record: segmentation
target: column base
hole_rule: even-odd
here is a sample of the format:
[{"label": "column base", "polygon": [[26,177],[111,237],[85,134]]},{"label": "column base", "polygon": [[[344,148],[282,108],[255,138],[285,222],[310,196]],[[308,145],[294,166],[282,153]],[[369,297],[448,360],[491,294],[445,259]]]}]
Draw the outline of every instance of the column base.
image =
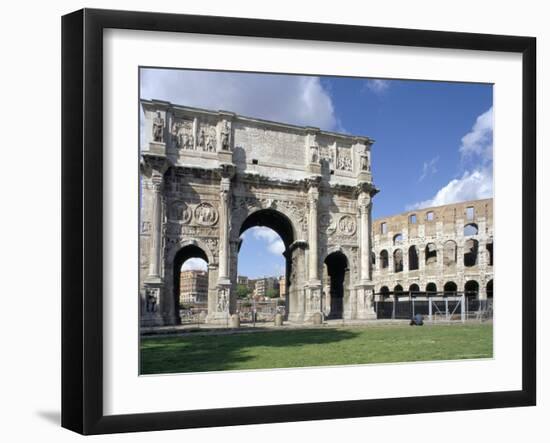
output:
[{"label": "column base", "polygon": [[140,322],[140,326],[143,327],[149,327],[164,326],[165,322],[159,312],[151,313],[148,312],[143,315],[141,315]]},{"label": "column base", "polygon": [[312,323],[314,320],[314,314],[320,314],[324,318],[321,305],[321,291],[322,287],[320,281],[312,281],[305,286],[305,310],[303,320],[306,323]]},{"label": "column base", "polygon": [[377,318],[377,315],[374,309],[374,286],[370,283],[362,283],[356,286],[356,313],[355,318],[361,320],[373,320]]},{"label": "column base", "polygon": [[223,324],[227,323],[229,326],[230,314],[230,306],[231,284],[228,279],[221,279],[218,281],[216,299],[215,310],[212,312],[209,311],[205,321],[206,323]]}]

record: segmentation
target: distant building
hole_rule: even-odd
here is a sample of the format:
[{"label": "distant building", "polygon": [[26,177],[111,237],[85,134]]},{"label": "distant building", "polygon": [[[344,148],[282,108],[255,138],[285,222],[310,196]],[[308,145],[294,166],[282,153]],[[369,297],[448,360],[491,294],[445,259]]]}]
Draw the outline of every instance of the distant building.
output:
[{"label": "distant building", "polygon": [[279,282],[277,278],[273,277],[267,277],[265,278],[261,278],[256,280],[255,285],[254,296],[257,298],[261,298],[266,297],[267,292],[270,290],[279,290]]},{"label": "distant building", "polygon": [[180,303],[188,303],[207,302],[208,296],[208,271],[190,270],[188,271],[182,271],[180,275]]},{"label": "distant building", "polygon": [[237,283],[238,285],[249,286],[249,278],[246,276],[238,276],[237,279]]},{"label": "distant building", "polygon": [[286,299],[286,277],[284,276],[280,276],[279,279],[278,284],[279,282],[279,297],[283,299]]}]

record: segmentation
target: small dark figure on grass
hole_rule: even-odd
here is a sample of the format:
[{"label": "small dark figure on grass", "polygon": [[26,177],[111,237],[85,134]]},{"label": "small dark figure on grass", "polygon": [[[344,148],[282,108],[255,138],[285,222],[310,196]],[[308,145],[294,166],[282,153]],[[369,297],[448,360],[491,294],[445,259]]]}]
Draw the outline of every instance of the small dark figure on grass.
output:
[{"label": "small dark figure on grass", "polygon": [[420,314],[416,314],[412,319],[411,317],[410,324],[412,326],[422,326],[423,324],[423,316]]}]

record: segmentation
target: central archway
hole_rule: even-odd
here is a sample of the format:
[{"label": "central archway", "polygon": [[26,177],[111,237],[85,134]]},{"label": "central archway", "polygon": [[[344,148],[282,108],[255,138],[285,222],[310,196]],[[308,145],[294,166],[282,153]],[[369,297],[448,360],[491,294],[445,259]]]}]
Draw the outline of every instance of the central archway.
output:
[{"label": "central archway", "polygon": [[328,255],[324,261],[326,268],[329,282],[330,308],[327,318],[330,319],[342,319],[344,311],[344,301],[345,295],[349,287],[349,266],[347,258],[341,251],[337,251]]},{"label": "central archway", "polygon": [[[285,260],[285,271],[284,275],[285,279],[285,317],[288,318],[289,313],[297,310],[296,302],[298,302],[294,294],[296,286],[296,271],[293,267],[297,267],[296,262],[293,266],[293,257],[296,253],[293,247],[295,240],[294,228],[290,219],[284,214],[272,208],[258,210],[248,215],[241,225],[238,232],[242,241],[242,235],[249,229],[256,227],[265,227],[270,229],[279,235],[284,244],[284,250],[282,254]],[[240,240],[236,253],[236,261],[235,272],[238,267],[238,254],[243,243]],[[234,280],[238,277],[235,273]]]}]

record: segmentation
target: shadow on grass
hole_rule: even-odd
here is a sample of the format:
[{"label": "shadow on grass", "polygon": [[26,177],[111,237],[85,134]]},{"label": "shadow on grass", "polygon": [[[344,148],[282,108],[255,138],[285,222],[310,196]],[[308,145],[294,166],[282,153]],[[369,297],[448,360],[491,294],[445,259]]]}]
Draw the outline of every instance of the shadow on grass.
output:
[{"label": "shadow on grass", "polygon": [[270,352],[277,348],[295,348],[299,355],[301,346],[310,353],[318,347],[329,345],[352,339],[358,336],[358,332],[350,330],[324,329],[315,329],[311,330],[278,331],[223,335],[207,335],[193,336],[142,338],[141,345],[141,374],[150,374],[216,371],[239,369],[243,369],[243,365],[256,359],[258,352],[268,355],[269,362],[264,361],[260,366],[250,366],[250,369],[260,367],[290,367],[299,366],[290,361],[285,361],[285,352]]}]

